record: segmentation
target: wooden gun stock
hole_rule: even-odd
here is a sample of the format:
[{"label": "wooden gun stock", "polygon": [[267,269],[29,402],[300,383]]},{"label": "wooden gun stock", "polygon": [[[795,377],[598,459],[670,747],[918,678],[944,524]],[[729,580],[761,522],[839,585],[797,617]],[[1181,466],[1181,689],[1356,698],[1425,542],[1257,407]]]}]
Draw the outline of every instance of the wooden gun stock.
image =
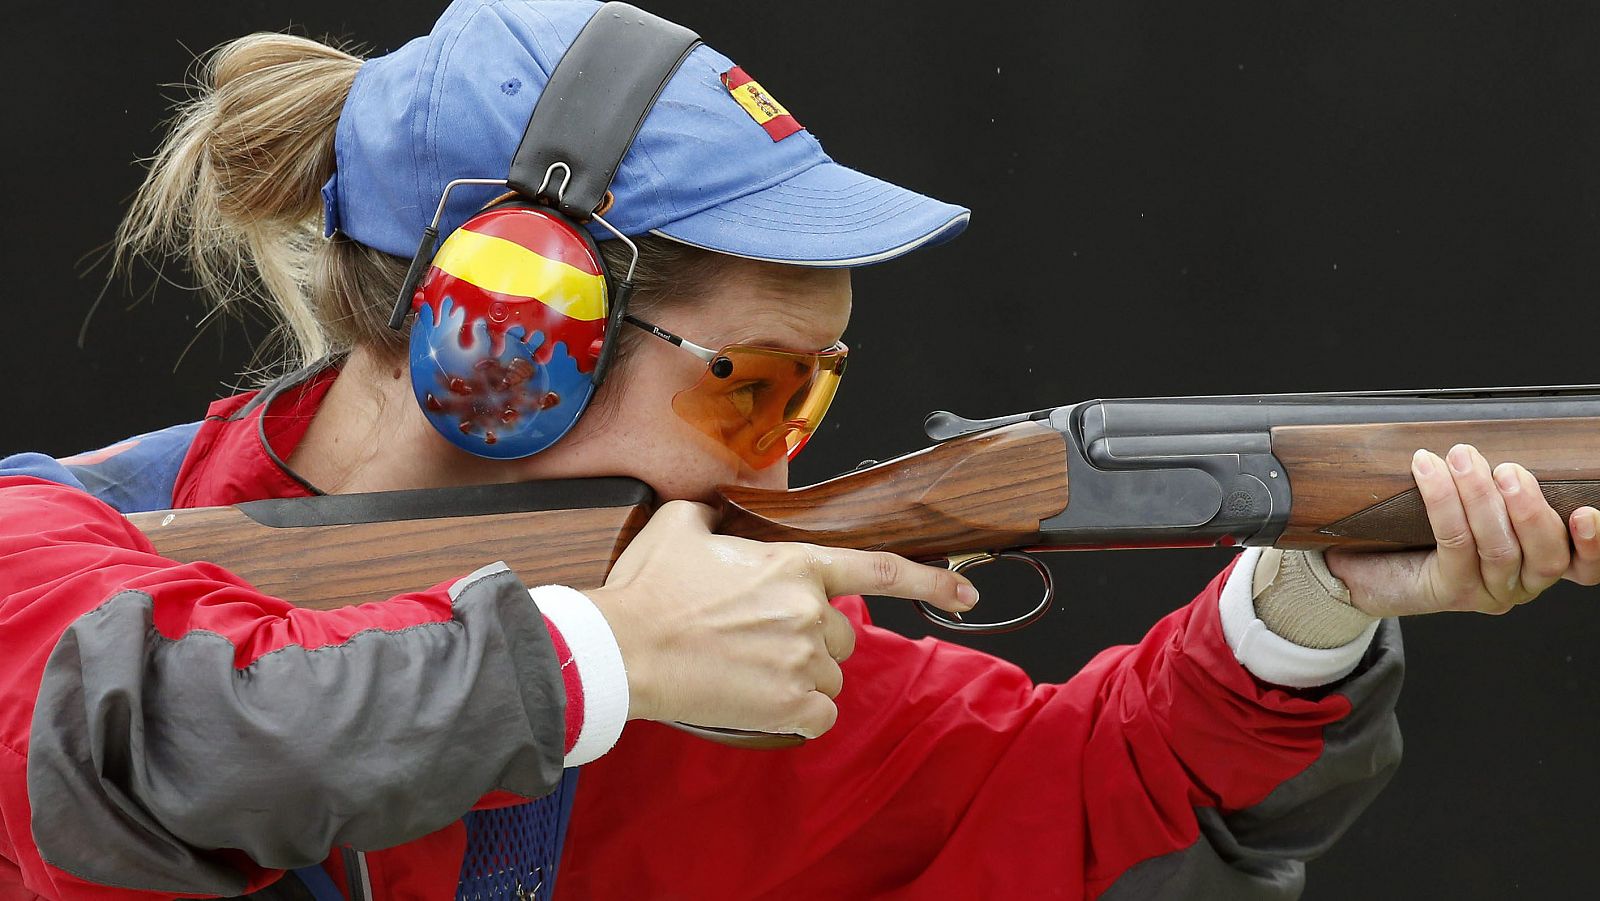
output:
[{"label": "wooden gun stock", "polygon": [[383,599],[457,578],[488,562],[503,561],[529,585],[562,584],[581,589],[601,586],[618,556],[648,520],[653,508],[651,491],[641,483],[625,479],[588,479],[567,481],[253,502],[234,506],[133,513],[128,519],[145,533],[163,556],[183,562],[206,561],[225,567],[264,592],[310,609],[329,609]]},{"label": "wooden gun stock", "polygon": [[890,551],[918,560],[979,551],[1027,546],[1036,543],[1041,522],[1064,511],[1068,502],[1067,444],[1062,433],[1036,422],[1023,422],[960,438],[866,469],[803,488],[784,491],[722,488],[722,532],[764,541],[798,541],[831,546]]},{"label": "wooden gun stock", "polygon": [[[224,567],[264,592],[310,609],[326,609],[378,600],[458,577],[488,562],[503,561],[529,585],[562,584],[581,589],[601,586],[614,562],[653,512],[653,495],[642,483],[625,479],[596,479],[252,502],[235,506],[156,511],[128,515],[165,557],[183,562],[208,561]],[[1061,511],[1066,502],[1065,442],[1059,433],[1037,424],[1024,424],[936,446],[874,469],[792,492],[725,488],[723,533],[760,540],[788,540],[893,551],[926,559],[970,549],[1022,545],[1038,532],[1038,521]]]}]

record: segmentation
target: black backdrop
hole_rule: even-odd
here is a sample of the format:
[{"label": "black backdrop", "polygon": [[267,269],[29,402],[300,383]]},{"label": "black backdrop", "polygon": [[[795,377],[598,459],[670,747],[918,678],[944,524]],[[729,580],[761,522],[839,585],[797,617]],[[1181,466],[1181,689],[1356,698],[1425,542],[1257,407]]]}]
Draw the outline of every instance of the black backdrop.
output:
[{"label": "black backdrop", "polygon": [[[802,483],[922,445],[920,416],[934,407],[987,416],[1097,396],[1594,382],[1600,139],[1600,6],[1579,2],[1089,2],[988,4],[662,0],[647,5],[694,28],[756,75],[842,161],[974,208],[973,226],[956,244],[859,273],[850,384],[795,472]],[[0,453],[25,448],[66,453],[198,414],[248,359],[252,327],[215,323],[193,341],[199,299],[147,278],[108,294],[78,347],[77,336],[106,272],[89,267],[141,174],[133,160],[154,150],[158,124],[193,53],[248,30],[287,28],[355,39],[383,51],[426,29],[440,5],[432,0],[124,4],[9,0],[3,150],[6,379],[11,406],[0,425]],[[1312,865],[1309,899],[1576,897],[1593,854],[1600,781],[1589,746],[1600,734],[1600,594],[1565,585],[1509,617],[1437,616],[1406,625],[1411,669],[1401,707],[1408,759],[1390,789],[1332,853]],[[1063,680],[1104,645],[1136,639],[1155,618],[1185,601],[1228,556],[1219,550],[1068,555],[1054,563],[1068,596],[1042,625],[982,644],[1046,680]],[[880,621],[919,632],[899,604],[877,601]]]}]

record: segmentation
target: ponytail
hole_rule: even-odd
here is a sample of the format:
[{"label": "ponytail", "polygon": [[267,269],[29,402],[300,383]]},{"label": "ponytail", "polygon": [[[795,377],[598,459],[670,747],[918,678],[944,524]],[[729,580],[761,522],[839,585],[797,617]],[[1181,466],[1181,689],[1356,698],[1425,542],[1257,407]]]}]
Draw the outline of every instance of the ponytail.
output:
[{"label": "ponytail", "polygon": [[216,306],[225,309],[241,301],[265,306],[277,323],[292,365],[318,358],[348,341],[319,311],[313,297],[317,257],[327,254],[321,231],[320,188],[334,171],[334,139],[338,118],[362,61],[357,57],[310,39],[280,34],[254,34],[223,44],[205,61],[196,96],[181,106],[117,234],[115,258],[120,268],[137,255],[176,256],[186,261],[198,286]]}]

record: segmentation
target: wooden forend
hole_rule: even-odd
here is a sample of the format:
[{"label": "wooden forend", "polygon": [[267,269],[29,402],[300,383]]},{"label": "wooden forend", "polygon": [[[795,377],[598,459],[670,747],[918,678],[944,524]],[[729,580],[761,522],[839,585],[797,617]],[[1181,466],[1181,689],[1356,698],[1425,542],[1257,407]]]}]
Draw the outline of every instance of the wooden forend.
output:
[{"label": "wooden forend", "polygon": [[1434,540],[1410,470],[1412,455],[1421,447],[1443,456],[1455,443],[1475,445],[1492,467],[1508,460],[1525,466],[1540,482],[1545,495],[1564,518],[1580,506],[1600,504],[1600,417],[1547,419],[1278,427],[1272,430],[1272,449],[1288,475],[1293,505],[1288,525],[1276,545],[1288,548],[1342,547],[1377,549],[1430,546]]}]

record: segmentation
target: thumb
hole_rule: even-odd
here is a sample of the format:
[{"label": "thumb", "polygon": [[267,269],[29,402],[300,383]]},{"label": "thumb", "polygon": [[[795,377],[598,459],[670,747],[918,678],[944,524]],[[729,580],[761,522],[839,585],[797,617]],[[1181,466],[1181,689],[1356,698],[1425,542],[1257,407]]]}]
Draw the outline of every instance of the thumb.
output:
[{"label": "thumb", "polygon": [[837,720],[838,712],[835,702],[821,691],[811,691],[802,702],[796,716],[794,725],[781,731],[797,734],[807,739],[813,739],[830,730]]},{"label": "thumb", "polygon": [[654,528],[658,530],[668,530],[688,529],[709,534],[717,523],[718,515],[713,508],[705,504],[684,500],[672,500],[661,506],[652,517],[646,528]]},{"label": "thumb", "polygon": [[687,501],[675,500],[662,505],[623,551],[607,576],[606,585],[627,583],[636,577],[659,548],[677,546],[683,535],[709,535],[717,519],[715,511],[707,505]]}]

